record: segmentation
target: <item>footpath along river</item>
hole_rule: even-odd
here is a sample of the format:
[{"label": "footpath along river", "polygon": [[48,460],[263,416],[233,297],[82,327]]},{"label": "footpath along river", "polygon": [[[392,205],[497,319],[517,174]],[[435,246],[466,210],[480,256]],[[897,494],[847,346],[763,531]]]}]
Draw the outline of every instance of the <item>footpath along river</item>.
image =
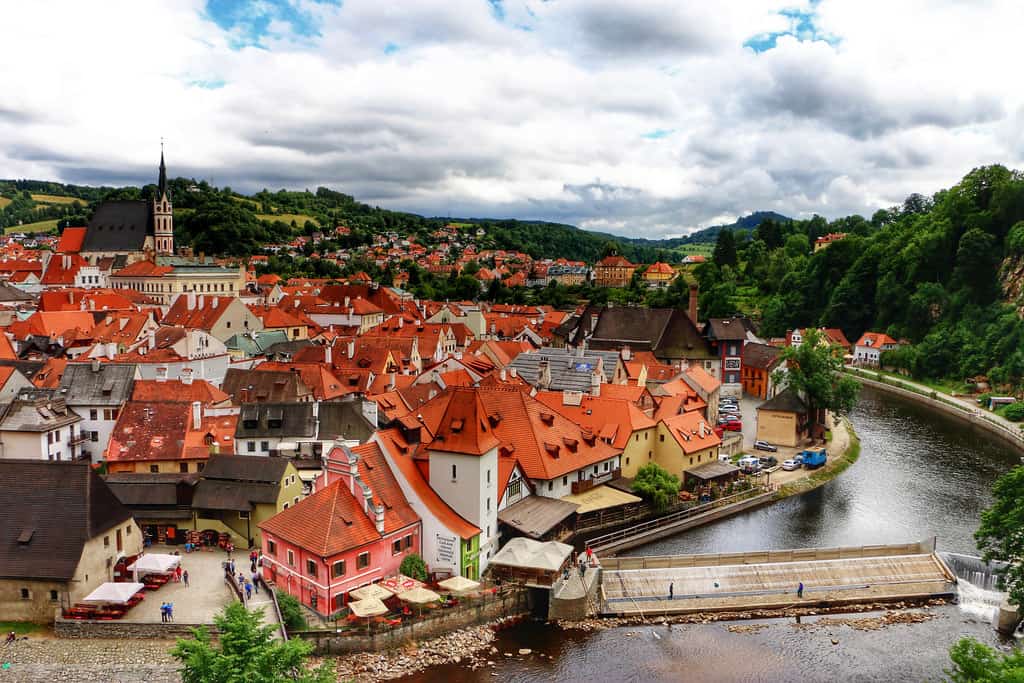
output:
[{"label": "footpath along river", "polygon": [[[792,619],[668,626],[627,626],[592,632],[568,631],[532,622],[500,633],[493,667],[470,671],[455,665],[436,667],[404,680],[427,683],[453,683],[465,681],[710,681],[854,681],[939,680],[948,664],[948,647],[960,637],[970,635],[990,644],[1001,643],[993,628],[971,612],[955,605],[929,609],[936,617],[923,623],[890,625],[878,630],[863,630],[804,618],[800,627]],[[896,396],[865,388],[851,418],[862,444],[860,459],[836,479],[814,491],[631,551],[635,554],[655,555],[904,542],[938,535],[940,549],[977,555],[973,539],[981,511],[990,503],[993,481],[1021,461],[1021,455],[994,437]],[[502,655],[522,648],[531,648],[531,656],[506,658]]]}]

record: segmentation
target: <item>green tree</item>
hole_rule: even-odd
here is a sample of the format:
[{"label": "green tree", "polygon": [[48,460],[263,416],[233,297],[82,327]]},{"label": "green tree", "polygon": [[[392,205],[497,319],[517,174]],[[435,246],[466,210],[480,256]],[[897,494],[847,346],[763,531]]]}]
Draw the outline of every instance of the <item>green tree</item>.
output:
[{"label": "green tree", "polygon": [[182,664],[180,673],[184,683],[328,683],[334,680],[334,674],[327,664],[311,670],[306,661],[314,646],[300,639],[276,642],[273,636],[274,626],[261,626],[262,610],[249,611],[240,603],[232,603],[213,619],[219,633],[215,644],[205,626],[192,629],[192,639],[180,639],[170,654]]},{"label": "green tree", "polygon": [[275,590],[276,595],[283,620],[287,629],[291,631],[304,630],[308,628],[308,624],[303,613],[303,607],[297,598],[290,594],[280,590]]},{"label": "green tree", "polygon": [[421,556],[415,553],[406,556],[402,561],[399,568],[399,572],[404,575],[422,581],[427,580],[427,568],[425,563]]},{"label": "green tree", "polygon": [[719,267],[726,266],[735,266],[738,260],[735,237],[732,231],[723,229],[719,233],[715,248],[713,254],[713,260]]},{"label": "green tree", "polygon": [[784,385],[798,394],[806,403],[812,420],[817,421],[822,408],[840,416],[850,411],[856,402],[860,386],[857,381],[841,372],[843,362],[841,356],[827,343],[821,332],[815,329],[807,329],[802,342],[798,347],[785,347],[780,355],[785,370],[776,370],[772,380],[778,385]]},{"label": "green tree", "polygon": [[1007,563],[1006,568],[998,574],[998,584],[1001,589],[1007,591],[1011,602],[1024,607],[1024,531],[1024,466],[1018,466],[1000,478],[993,487],[993,504],[981,514],[981,526],[974,535],[985,562],[995,560]]},{"label": "green tree", "polygon": [[1002,654],[972,638],[963,638],[950,648],[950,658],[955,666],[945,672],[953,683],[1024,683],[1024,651],[1017,649],[1008,654]]},{"label": "green tree", "polygon": [[640,468],[637,473],[632,485],[632,490],[652,504],[657,512],[664,512],[679,493],[680,479],[654,463],[650,463]]}]

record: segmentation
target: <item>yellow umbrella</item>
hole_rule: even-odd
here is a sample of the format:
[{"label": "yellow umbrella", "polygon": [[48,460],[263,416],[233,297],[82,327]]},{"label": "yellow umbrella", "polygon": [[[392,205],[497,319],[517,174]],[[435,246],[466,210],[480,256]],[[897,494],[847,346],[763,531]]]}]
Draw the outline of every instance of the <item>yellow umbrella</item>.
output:
[{"label": "yellow umbrella", "polygon": [[441,597],[436,593],[428,589],[421,587],[417,587],[398,594],[398,598],[403,601],[415,604],[424,604],[439,601]]},{"label": "yellow umbrella", "polygon": [[454,576],[438,583],[438,586],[446,590],[459,594],[468,592],[479,588],[480,583],[461,576]]},{"label": "yellow umbrella", "polygon": [[348,603],[348,607],[354,615],[361,618],[379,616],[386,614],[389,610],[379,598],[372,597]]},{"label": "yellow umbrella", "polygon": [[380,600],[384,600],[394,595],[392,591],[378,584],[371,583],[354,590],[350,592],[350,596],[358,600],[363,600],[369,598],[376,598]]}]

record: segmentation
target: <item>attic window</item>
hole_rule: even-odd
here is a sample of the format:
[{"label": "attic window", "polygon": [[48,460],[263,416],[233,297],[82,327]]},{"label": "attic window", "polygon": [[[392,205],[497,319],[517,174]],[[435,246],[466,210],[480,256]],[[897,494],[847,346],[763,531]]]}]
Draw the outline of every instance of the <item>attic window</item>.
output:
[{"label": "attic window", "polygon": [[554,419],[554,414],[546,412],[541,412],[540,417],[541,421],[546,425],[550,426],[553,425]]},{"label": "attic window", "polygon": [[552,444],[545,441],[543,445],[546,452],[553,457],[557,458],[559,454],[559,446],[556,444]]},{"label": "attic window", "polygon": [[30,528],[28,529],[24,529],[17,538],[17,542],[22,545],[27,545],[31,540],[34,534],[34,528]]},{"label": "attic window", "polygon": [[502,446],[499,451],[499,455],[502,457],[511,457],[515,450],[515,445],[508,445],[506,446]]},{"label": "attic window", "polygon": [[568,448],[570,452],[576,452],[578,445],[578,440],[567,437],[563,437],[563,444]]},{"label": "attic window", "polygon": [[453,419],[450,425],[451,431],[457,433],[461,431],[464,425],[464,421],[461,419]]},{"label": "attic window", "polygon": [[488,415],[488,420],[492,428],[496,427],[501,421],[502,417],[500,413],[495,413]]},{"label": "attic window", "polygon": [[105,382],[102,388],[102,393],[105,395],[109,395],[112,393],[114,386],[113,380]]}]

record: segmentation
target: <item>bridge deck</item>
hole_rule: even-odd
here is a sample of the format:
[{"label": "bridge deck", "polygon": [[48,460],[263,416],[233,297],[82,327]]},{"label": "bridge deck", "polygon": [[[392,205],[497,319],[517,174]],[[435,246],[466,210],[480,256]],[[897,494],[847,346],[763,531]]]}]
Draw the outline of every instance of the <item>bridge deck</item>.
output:
[{"label": "bridge deck", "polygon": [[[604,612],[608,614],[657,614],[723,610],[788,607],[798,605],[896,599],[952,593],[949,577],[938,559],[932,553],[894,556],[715,566],[681,567],[658,569],[612,570],[603,572]],[[796,591],[801,581],[805,587],[803,599],[797,598]],[[669,585],[673,587],[673,598],[669,599]]]}]

